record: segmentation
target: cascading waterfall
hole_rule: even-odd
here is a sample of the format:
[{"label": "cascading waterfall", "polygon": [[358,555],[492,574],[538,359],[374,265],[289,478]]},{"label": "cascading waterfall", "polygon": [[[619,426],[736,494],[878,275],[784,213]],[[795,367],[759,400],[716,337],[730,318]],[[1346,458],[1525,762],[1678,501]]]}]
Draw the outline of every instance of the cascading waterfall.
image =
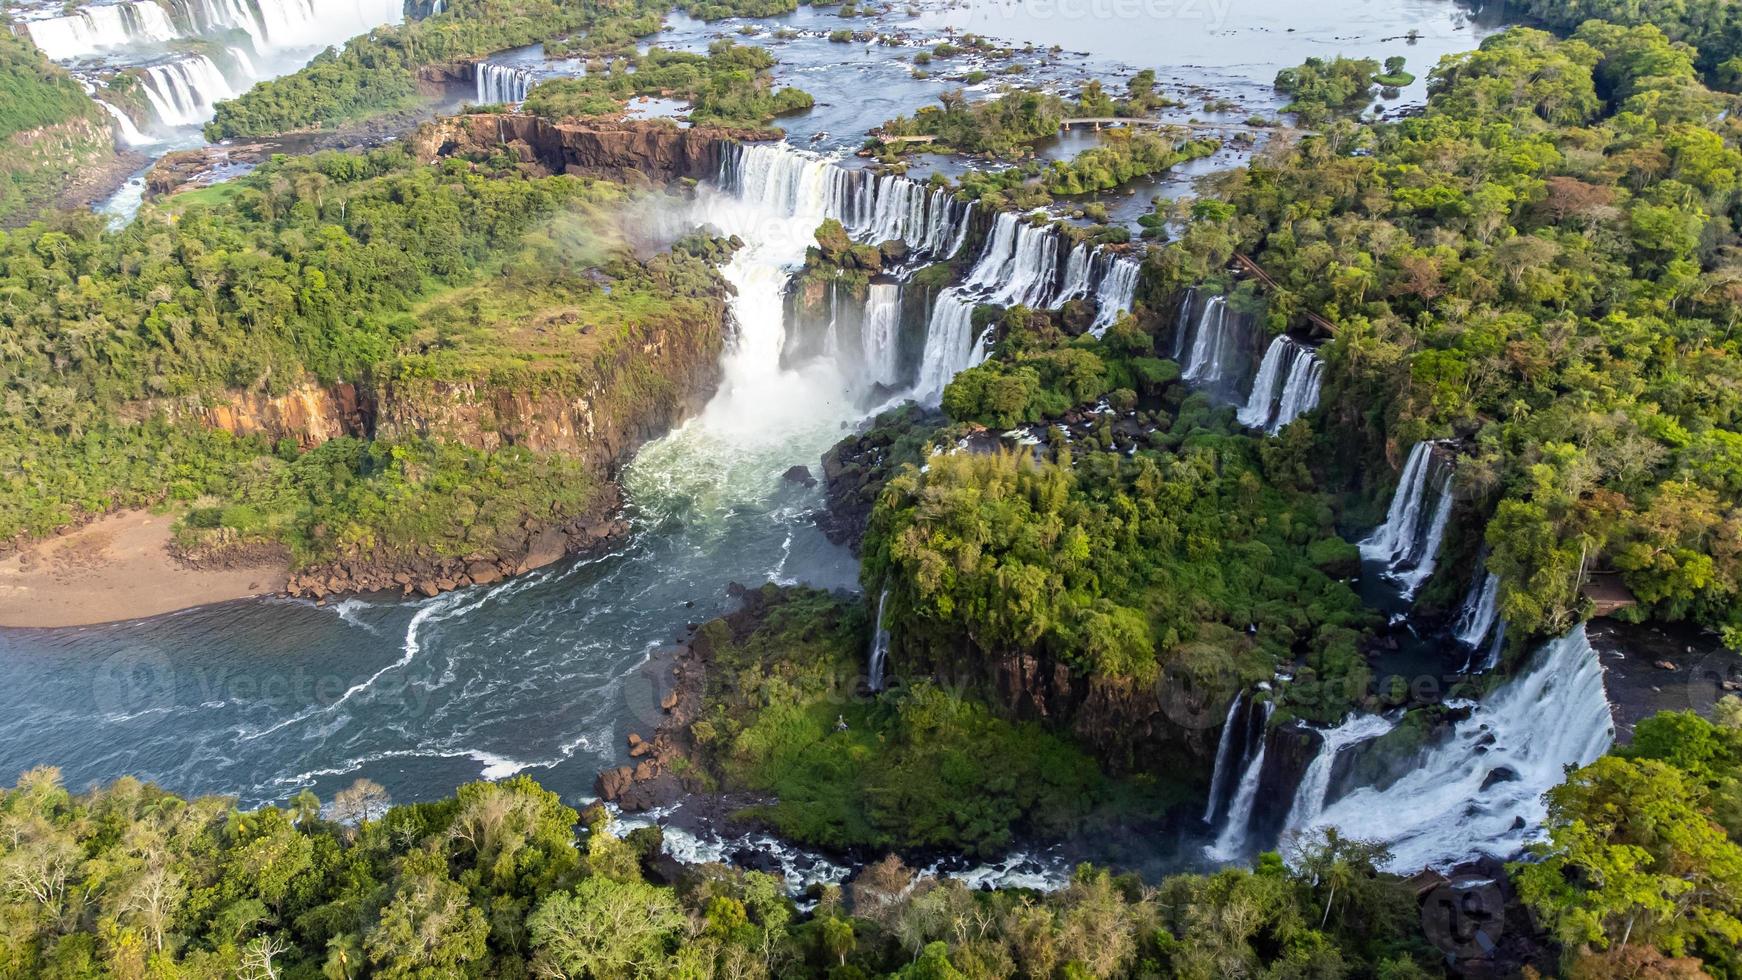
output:
[{"label": "cascading waterfall", "polygon": [[1132,309],[1141,270],[1140,263],[1127,258],[1113,257],[1101,277],[1097,294],[1097,313],[1089,333],[1098,338],[1117,322],[1121,314]]},{"label": "cascading waterfall", "polygon": [[1363,559],[1384,565],[1383,576],[1398,587],[1400,597],[1410,599],[1432,573],[1452,506],[1451,475],[1449,468],[1439,463],[1434,452],[1434,443],[1424,440],[1413,447],[1407,460],[1384,523],[1359,545]]},{"label": "cascading waterfall", "polygon": [[1499,577],[1490,571],[1483,574],[1466,597],[1452,630],[1456,640],[1466,646],[1474,648],[1480,646],[1494,628],[1498,618]]},{"label": "cascading waterfall", "polygon": [[488,62],[479,62],[474,65],[476,96],[475,102],[481,105],[504,104],[516,104],[524,102],[532,82],[531,72],[523,67],[493,64]]},{"label": "cascading waterfall", "polygon": [[1234,359],[1237,343],[1230,328],[1228,311],[1225,297],[1219,295],[1210,298],[1204,305],[1193,328],[1189,352],[1184,363],[1183,379],[1189,383],[1206,386],[1215,386],[1223,383]]},{"label": "cascading waterfall", "polygon": [[1086,297],[1090,291],[1093,266],[1090,247],[1085,243],[1077,243],[1069,253],[1062,288],[1056,300],[1061,304],[1070,300]]},{"label": "cascading waterfall", "polygon": [[[1056,309],[1067,299],[1094,294],[1098,300],[1097,321],[1109,325],[1133,305],[1140,264],[1079,243],[1065,250],[1063,234],[1049,225],[1033,225],[1023,214],[998,213],[979,255],[960,285],[943,289],[933,302],[912,396],[924,404],[936,404],[952,377],[983,359],[989,337],[974,338],[972,314],[978,304],[1025,305],[1038,309]],[[723,150],[719,184],[736,195],[784,214],[835,218],[855,241],[871,244],[900,239],[915,256],[900,269],[891,270],[898,280],[923,261],[951,256],[960,251],[970,224],[972,205],[955,202],[952,195],[900,176],[845,169],[825,158],[795,150],[784,144],[730,145]]]},{"label": "cascading waterfall", "polygon": [[899,380],[898,345],[900,336],[901,286],[896,283],[874,283],[870,285],[863,321],[861,343],[865,371],[868,379],[879,385],[896,385]]},{"label": "cascading waterfall", "polygon": [[890,641],[890,633],[884,626],[884,614],[890,588],[886,585],[880,593],[872,634],[872,640],[867,663],[867,682],[870,690],[879,691],[883,689],[888,650]]},{"label": "cascading waterfall", "polygon": [[1358,787],[1323,808],[1317,816],[1289,828],[1296,833],[1334,826],[1349,837],[1387,842],[1392,851],[1390,870],[1407,873],[1426,867],[1445,867],[1481,853],[1504,859],[1515,856],[1535,838],[1547,813],[1542,794],[1562,781],[1564,766],[1589,764],[1608,750],[1614,740],[1614,726],[1604,689],[1602,666],[1582,626],[1540,648],[1529,667],[1475,706],[1444,740],[1428,749],[1420,762],[1384,789]]},{"label": "cascading waterfall", "polygon": [[805,213],[838,220],[853,239],[870,245],[897,239],[924,258],[945,258],[959,249],[967,233],[973,204],[954,201],[953,195],[896,175],[876,176],[861,170],[848,170],[826,158],[798,151],[784,144],[728,145],[722,155],[720,185],[743,198],[763,203],[780,213]]},{"label": "cascading waterfall", "polygon": [[134,120],[118,107],[102,99],[95,99],[96,103],[112,116],[116,124],[116,135],[119,142],[126,147],[135,147],[148,144],[153,141],[139,130]]},{"label": "cascading waterfall", "polygon": [[995,234],[994,241],[1003,247],[1000,254],[988,253],[977,266],[970,281],[974,286],[993,290],[985,302],[1000,306],[1024,305],[1034,309],[1047,309],[1053,289],[1053,278],[1057,270],[1059,235],[1048,226],[1036,226],[1020,220],[1016,214],[1005,213],[998,216],[997,222],[1000,232],[1006,224],[1012,226],[1008,234]]},{"label": "cascading waterfall", "polygon": [[[107,83],[117,71],[139,75],[155,126],[192,127],[210,120],[215,102],[234,97],[255,82],[299,67],[318,51],[404,18],[400,0],[122,0],[93,3],[55,16],[27,18],[20,25],[39,49],[93,87]],[[153,141],[111,106],[105,109],[115,118],[117,143],[136,146]],[[211,56],[188,52],[184,42],[208,41],[220,47]]]},{"label": "cascading waterfall", "polygon": [[1499,616],[1498,603],[1500,581],[1497,575],[1487,571],[1471,586],[1452,628],[1454,640],[1469,648],[1470,654],[1463,669],[1466,673],[1490,671],[1498,665],[1505,644],[1506,624]]},{"label": "cascading waterfall", "polygon": [[1230,801],[1216,841],[1205,849],[1205,855],[1220,861],[1230,861],[1246,854],[1250,827],[1255,808],[1268,742],[1266,735],[1269,720],[1274,709],[1274,702],[1264,701],[1255,716],[1254,726],[1255,732],[1249,739],[1241,777]]},{"label": "cascading waterfall", "polygon": [[153,0],[127,0],[127,2],[88,5],[58,16],[23,21],[23,25],[35,45],[51,60],[67,61],[119,48],[160,44],[181,36],[163,8]]},{"label": "cascading waterfall", "polygon": [[1246,403],[1236,414],[1240,424],[1273,434],[1317,405],[1322,380],[1323,364],[1313,349],[1286,336],[1278,335],[1267,348]]},{"label": "cascading waterfall", "polygon": [[231,98],[236,94],[223,74],[209,58],[203,55],[190,55],[176,60],[146,67],[142,78],[144,92],[159,122],[170,127],[199,125],[211,117],[214,105],[221,100]]},{"label": "cascading waterfall", "polygon": [[1347,747],[1380,737],[1392,731],[1401,719],[1369,714],[1355,714],[1334,728],[1321,732],[1322,740],[1321,747],[1303,774],[1285,822],[1285,828],[1304,828],[1313,822],[1324,810],[1337,759]]},{"label": "cascading waterfall", "polygon": [[1237,413],[1237,419],[1242,425],[1252,428],[1266,428],[1274,415],[1277,399],[1277,386],[1285,371],[1285,365],[1289,359],[1292,343],[1286,336],[1279,335],[1271,343],[1266,350],[1247,402]]},{"label": "cascading waterfall", "polygon": [[1232,755],[1239,737],[1238,724],[1242,707],[1245,703],[1246,693],[1242,689],[1231,702],[1220,736],[1212,774],[1212,781],[1203,819],[1205,823],[1213,826],[1220,811],[1220,805],[1228,784]]},{"label": "cascading waterfall", "polygon": [[1302,347],[1293,358],[1286,376],[1276,414],[1268,431],[1274,433],[1317,407],[1321,393],[1325,364],[1312,349]]},{"label": "cascading waterfall", "polygon": [[913,397],[924,404],[937,404],[950,380],[958,373],[973,365],[972,318],[975,303],[955,286],[942,291],[935,302],[927,330],[918,378],[913,388]]}]

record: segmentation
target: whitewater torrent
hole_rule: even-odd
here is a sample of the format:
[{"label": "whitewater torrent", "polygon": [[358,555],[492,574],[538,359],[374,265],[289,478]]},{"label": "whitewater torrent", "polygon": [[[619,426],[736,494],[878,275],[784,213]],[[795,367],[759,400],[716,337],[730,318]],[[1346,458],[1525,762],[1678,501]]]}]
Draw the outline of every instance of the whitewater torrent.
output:
[{"label": "whitewater torrent", "polygon": [[[39,16],[27,10],[18,23],[45,56],[68,67],[95,95],[120,72],[138,75],[157,127],[192,128],[209,120],[215,103],[234,97],[254,83],[297,68],[322,49],[403,19],[403,6],[396,0],[171,0],[166,5],[152,0],[122,0]],[[110,105],[106,110],[116,119],[118,141],[125,146],[152,142],[125,111]],[[221,44],[222,69],[206,55],[187,51],[186,41]]]},{"label": "whitewater torrent", "polygon": [[1226,862],[1235,860],[1247,854],[1249,830],[1255,807],[1268,745],[1268,723],[1274,709],[1274,702],[1264,701],[1253,723],[1254,729],[1249,738],[1245,763],[1238,785],[1229,804],[1216,841],[1205,848],[1204,853],[1214,860]]},{"label": "whitewater torrent", "polygon": [[1363,558],[1384,565],[1383,576],[1397,586],[1400,598],[1410,599],[1432,573],[1453,502],[1451,469],[1437,460],[1432,441],[1422,441],[1412,447],[1390,505],[1385,522],[1358,545]]},{"label": "whitewater torrent", "polygon": [[1284,824],[1285,828],[1305,828],[1318,818],[1325,808],[1327,795],[1338,757],[1350,746],[1383,736],[1393,730],[1401,719],[1401,712],[1395,717],[1357,713],[1337,727],[1321,732],[1322,741],[1320,749],[1303,774]]},{"label": "whitewater torrent", "polygon": [[867,660],[867,681],[869,689],[873,691],[881,691],[884,686],[884,678],[891,633],[884,627],[884,614],[889,592],[887,584],[880,592],[875,619],[872,625],[872,640]]},{"label": "whitewater torrent", "polygon": [[1442,868],[1482,853],[1503,859],[1515,857],[1538,836],[1547,811],[1542,794],[1564,780],[1564,767],[1590,764],[1613,744],[1614,727],[1603,684],[1603,670],[1582,626],[1537,650],[1528,669],[1470,708],[1470,714],[1441,742],[1428,748],[1419,763],[1386,788],[1356,788],[1301,822],[1289,821],[1292,834],[1334,826],[1347,836],[1385,842],[1392,850],[1388,869],[1406,874],[1424,867]]},{"label": "whitewater torrent", "polygon": [[488,62],[478,62],[474,66],[476,96],[474,101],[480,105],[505,104],[517,104],[524,102],[532,82],[532,73],[524,67],[492,64]]},{"label": "whitewater torrent", "polygon": [[[1225,384],[1238,348],[1224,296],[1216,295],[1206,301],[1191,331],[1191,343],[1182,365],[1184,369],[1182,376],[1187,383],[1207,387],[1217,387]],[[1176,334],[1176,345],[1184,337]]]},{"label": "whitewater torrent", "polygon": [[1241,425],[1274,434],[1297,418],[1316,407],[1322,382],[1323,364],[1313,349],[1286,336],[1278,335],[1267,348],[1246,403],[1236,414]]},{"label": "whitewater torrent", "polygon": [[[1064,235],[1049,225],[1034,225],[1024,214],[999,213],[975,263],[960,285],[943,289],[933,301],[911,397],[924,404],[936,405],[953,376],[984,359],[990,336],[974,337],[973,312],[978,304],[1025,305],[1038,309],[1056,309],[1068,299],[1094,294],[1098,301],[1096,321],[1102,331],[1133,305],[1140,268],[1136,261],[1079,244],[1063,251]],[[926,261],[948,258],[960,250],[968,232],[973,205],[954,201],[952,195],[899,176],[845,169],[827,158],[800,152],[782,143],[727,147],[721,164],[720,185],[745,200],[755,199],[776,213],[836,219],[853,240],[870,245],[896,239],[907,245],[912,257],[893,273],[900,280]],[[800,256],[814,238],[814,223],[792,245]],[[905,379],[879,373],[873,380],[887,387],[899,387]],[[871,308],[866,315],[895,316],[898,312]],[[789,234],[800,225],[791,224],[779,233]],[[878,352],[896,362],[893,350]]]},{"label": "whitewater torrent", "polygon": [[875,384],[893,386],[899,382],[899,365],[898,360],[900,331],[901,287],[898,283],[874,283],[870,285],[861,330],[861,350],[866,378]]},{"label": "whitewater torrent", "polygon": [[1204,822],[1213,826],[1220,809],[1220,803],[1226,789],[1231,758],[1237,736],[1238,721],[1241,708],[1245,701],[1245,691],[1241,690],[1231,702],[1220,736],[1212,774],[1212,782],[1203,818]]},{"label": "whitewater torrent", "polygon": [[143,90],[154,111],[155,118],[162,124],[173,127],[198,125],[210,119],[216,102],[236,96],[229,82],[213,62],[204,55],[192,55],[165,63],[149,66],[144,70]]}]

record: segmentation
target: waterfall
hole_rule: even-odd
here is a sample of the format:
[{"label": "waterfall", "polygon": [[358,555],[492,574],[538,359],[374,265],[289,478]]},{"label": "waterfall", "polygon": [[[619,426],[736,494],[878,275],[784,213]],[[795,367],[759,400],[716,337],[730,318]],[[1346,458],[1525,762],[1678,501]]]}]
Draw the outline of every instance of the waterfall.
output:
[{"label": "waterfall", "polygon": [[1498,618],[1499,577],[1491,572],[1483,574],[1467,595],[1453,627],[1453,633],[1456,640],[1467,647],[1476,648],[1488,637]]},{"label": "waterfall", "polygon": [[1107,329],[1117,322],[1121,313],[1130,311],[1134,304],[1136,290],[1141,271],[1141,264],[1131,259],[1120,257],[1111,259],[1106,270],[1103,274],[1097,292],[1097,310],[1095,319],[1089,332],[1098,338],[1104,335]]},{"label": "waterfall", "polygon": [[936,300],[928,327],[918,378],[913,389],[914,398],[924,404],[936,405],[950,380],[960,371],[972,366],[974,353],[971,343],[972,319],[975,303],[963,295],[960,289],[952,287],[942,291]]},{"label": "waterfall", "polygon": [[1285,822],[1284,837],[1288,832],[1307,826],[1323,812],[1338,756],[1348,747],[1383,736],[1395,728],[1401,717],[1390,719],[1381,715],[1355,714],[1333,729],[1322,731],[1322,745],[1303,775]]},{"label": "waterfall", "polygon": [[1035,309],[1045,309],[1053,290],[1053,278],[1057,270],[1057,248],[1060,236],[1050,227],[1038,227],[1023,221],[1018,224],[1016,214],[1000,214],[998,220],[1001,225],[1009,218],[1015,226],[1013,233],[1005,238],[1008,243],[1008,254],[1000,258],[988,255],[988,259],[996,259],[996,265],[984,258],[975,271],[974,284],[984,287],[1002,283],[985,302],[1000,306],[1022,305]]},{"label": "waterfall", "polygon": [[[1079,243],[1066,250],[1064,234],[1049,225],[1034,225],[1023,215],[1004,211],[994,217],[990,234],[962,284],[942,290],[933,303],[912,396],[923,403],[936,404],[953,375],[983,360],[987,336],[974,341],[971,313],[980,304],[1056,309],[1069,297],[1095,295],[1098,301],[1097,322],[1109,325],[1132,306],[1141,269],[1138,262]],[[725,146],[719,173],[719,184],[741,199],[783,214],[836,219],[854,240],[868,245],[899,239],[914,256],[893,274],[898,280],[925,261],[952,256],[962,250],[974,205],[955,201],[952,194],[899,176],[843,168],[825,157],[796,150],[782,143]],[[892,372],[874,379],[886,385],[900,384]]]},{"label": "waterfall", "polygon": [[1276,413],[1268,431],[1274,433],[1317,407],[1322,387],[1325,364],[1311,348],[1300,347],[1290,363]]},{"label": "waterfall", "polygon": [[132,118],[119,108],[102,99],[93,99],[96,103],[112,116],[116,124],[117,137],[121,144],[128,147],[134,147],[148,144],[154,142],[139,130]]},{"label": "waterfall", "polygon": [[1452,626],[1453,638],[1470,651],[1463,669],[1465,673],[1490,671],[1497,667],[1505,644],[1506,624],[1499,616],[1498,603],[1500,581],[1497,575],[1479,570]]},{"label": "waterfall", "polygon": [[1079,243],[1073,247],[1068,256],[1063,284],[1056,301],[1062,304],[1070,300],[1086,297],[1090,289],[1093,266],[1089,246],[1085,243]]},{"label": "waterfall", "polygon": [[1210,297],[1200,312],[1193,330],[1193,336],[1183,375],[1185,382],[1214,387],[1222,383],[1229,368],[1237,345],[1229,328],[1225,296]]},{"label": "waterfall", "polygon": [[523,67],[502,65],[481,61],[474,65],[476,103],[481,105],[504,104],[517,104],[523,102],[532,83],[531,71]]},{"label": "waterfall", "polygon": [[1427,866],[1442,867],[1482,854],[1511,859],[1539,834],[1546,810],[1542,794],[1563,780],[1565,765],[1589,765],[1613,743],[1614,727],[1604,689],[1603,670],[1582,626],[1538,649],[1528,670],[1511,679],[1474,707],[1444,740],[1428,749],[1420,763],[1383,790],[1365,786],[1351,791],[1296,830],[1334,826],[1347,836],[1386,842],[1392,849],[1390,869],[1405,874]]},{"label": "waterfall", "polygon": [[[119,0],[93,3],[52,16],[23,20],[22,29],[46,56],[69,67],[85,79],[123,69],[140,75],[157,122],[171,126],[193,126],[209,120],[213,102],[233,97],[254,82],[299,67],[320,50],[404,18],[401,0],[164,0]],[[184,42],[203,42],[222,46],[223,72],[206,55],[192,52]],[[95,67],[84,60],[101,55],[102,63]],[[122,125],[120,137],[123,142],[133,139]]]},{"label": "waterfall", "polygon": [[872,283],[870,287],[862,326],[861,344],[867,378],[874,383],[887,386],[897,384],[899,380],[898,349],[900,330],[901,286],[894,283]]},{"label": "waterfall", "polygon": [[[1435,458],[1433,442],[1425,441],[1416,444],[1411,450],[1389,508],[1386,521],[1359,545],[1363,558],[1384,565],[1384,578],[1398,586],[1401,598],[1410,598],[1432,573],[1452,505],[1451,474]],[[1428,500],[1431,491],[1433,498],[1430,512]]]},{"label": "waterfall", "polygon": [[88,5],[58,16],[22,21],[33,43],[51,60],[64,61],[93,55],[116,48],[153,45],[176,39],[180,36],[163,7],[152,0],[127,0],[127,2]]},{"label": "waterfall", "polygon": [[145,68],[143,77],[144,91],[158,121],[166,126],[195,126],[210,119],[216,102],[235,96],[230,84],[212,61],[204,55],[193,55]]},{"label": "waterfall", "polygon": [[1236,414],[1240,424],[1274,434],[1295,419],[1316,407],[1322,382],[1323,364],[1313,349],[1284,335],[1278,335],[1267,348],[1246,403]]},{"label": "waterfall", "polygon": [[1240,424],[1252,428],[1266,428],[1273,416],[1277,400],[1277,385],[1283,374],[1293,345],[1286,336],[1279,335],[1271,342],[1264,355],[1250,395],[1245,406],[1236,415]]},{"label": "waterfall", "polygon": [[1203,819],[1205,823],[1213,826],[1219,811],[1221,799],[1225,793],[1232,761],[1231,757],[1237,734],[1237,726],[1241,708],[1245,701],[1245,691],[1241,690],[1232,701],[1219,739],[1212,776],[1212,781]]},{"label": "waterfall", "polygon": [[890,635],[883,625],[885,608],[890,589],[885,585],[880,594],[872,634],[872,640],[868,656],[868,688],[873,691],[879,691],[883,689]]},{"label": "waterfall", "polygon": [[1215,843],[1204,850],[1206,855],[1221,862],[1234,860],[1246,854],[1250,825],[1255,807],[1267,746],[1268,722],[1274,709],[1274,702],[1261,702],[1262,709],[1255,714],[1254,731],[1249,738],[1245,762],[1240,780],[1231,800]]},{"label": "waterfall", "polygon": [[722,155],[719,184],[745,200],[760,202],[781,213],[810,214],[839,221],[854,240],[870,245],[898,239],[920,258],[943,258],[959,250],[966,236],[973,204],[954,201],[953,195],[897,175],[876,176],[862,170],[849,170],[824,157],[798,151],[785,144],[728,145]]}]

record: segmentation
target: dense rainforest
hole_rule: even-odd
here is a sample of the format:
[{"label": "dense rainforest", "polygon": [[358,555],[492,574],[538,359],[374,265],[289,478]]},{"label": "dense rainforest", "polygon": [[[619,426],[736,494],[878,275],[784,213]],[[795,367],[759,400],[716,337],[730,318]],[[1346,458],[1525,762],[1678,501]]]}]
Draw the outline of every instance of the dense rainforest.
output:
[{"label": "dense rainforest", "polygon": [[[513,167],[420,166],[398,146],[362,155],[333,153],[281,161],[239,183],[177,198],[173,209],[106,234],[98,217],[66,214],[0,238],[0,349],[4,349],[0,539],[30,538],[111,509],[169,502],[194,508],[183,528],[191,547],[276,542],[300,565],[420,551],[454,556],[493,552],[532,516],[575,516],[599,509],[603,460],[484,442],[490,422],[443,426],[437,417],[462,387],[483,399],[493,389],[593,395],[598,418],[694,397],[644,362],[650,338],[666,337],[667,354],[688,343],[705,379],[722,341],[722,286],[712,267],[719,246],[698,237],[644,260],[636,257],[633,193],[612,182],[530,176]],[[324,441],[312,431],[279,438],[205,424],[211,405],[245,407],[238,390],[270,398],[343,384],[375,394],[378,422]]]},{"label": "dense rainforest", "polygon": [[[1200,645],[1221,649],[1236,630],[1272,664],[1293,655],[1322,661],[1305,678],[1361,669],[1349,631],[1361,627],[1345,587],[1324,576],[1349,555],[1338,535],[1373,526],[1386,472],[1416,440],[1443,439],[1456,452],[1456,569],[1469,569],[1485,536],[1487,567],[1501,578],[1501,609],[1520,653],[1529,637],[1561,633],[1587,614],[1581,587],[1592,573],[1613,573],[1639,602],[1624,615],[1698,623],[1742,645],[1742,470],[1734,253],[1740,155],[1731,146],[1730,97],[1700,83],[1693,53],[1655,28],[1586,24],[1570,39],[1514,28],[1435,68],[1427,112],[1399,123],[1369,126],[1334,117],[1351,100],[1333,86],[1326,130],[1217,179],[1216,196],[1196,203],[1176,241],[1148,255],[1150,315],[1096,339],[1022,309],[1003,314],[997,356],[955,378],[943,400],[952,418],[999,427],[1043,421],[1100,399],[1146,411],[1158,457],[1073,443],[1069,461],[959,460],[895,478],[879,503],[866,544],[866,587],[892,586],[893,620],[923,648],[972,649],[994,660],[1034,650],[1102,682],[1142,685]],[[1309,329],[1308,313],[1335,326],[1320,412],[1263,441],[1233,435],[1232,411],[1172,383],[1178,367],[1161,363],[1180,289],[1217,276],[1234,252],[1249,253],[1276,283],[1259,298],[1244,284],[1232,300],[1261,311],[1268,330]],[[1468,571],[1448,571],[1422,595],[1428,607],[1455,603]],[[1309,696],[1305,716],[1338,718],[1340,706]]]}]

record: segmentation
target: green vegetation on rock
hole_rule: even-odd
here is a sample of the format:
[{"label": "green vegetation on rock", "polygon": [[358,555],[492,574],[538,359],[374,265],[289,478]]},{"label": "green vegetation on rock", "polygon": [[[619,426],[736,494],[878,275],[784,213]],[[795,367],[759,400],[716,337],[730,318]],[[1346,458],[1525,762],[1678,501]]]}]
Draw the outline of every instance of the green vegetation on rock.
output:
[{"label": "green vegetation on rock", "polygon": [[614,60],[608,72],[545,81],[533,87],[524,104],[525,111],[555,120],[613,115],[622,112],[628,99],[638,96],[666,96],[691,102],[690,120],[697,124],[761,126],[778,116],[807,109],[814,105],[811,95],[795,88],[774,89],[770,70],[777,62],[767,50],[722,39],[711,43],[706,56],[651,47],[645,55]]}]

